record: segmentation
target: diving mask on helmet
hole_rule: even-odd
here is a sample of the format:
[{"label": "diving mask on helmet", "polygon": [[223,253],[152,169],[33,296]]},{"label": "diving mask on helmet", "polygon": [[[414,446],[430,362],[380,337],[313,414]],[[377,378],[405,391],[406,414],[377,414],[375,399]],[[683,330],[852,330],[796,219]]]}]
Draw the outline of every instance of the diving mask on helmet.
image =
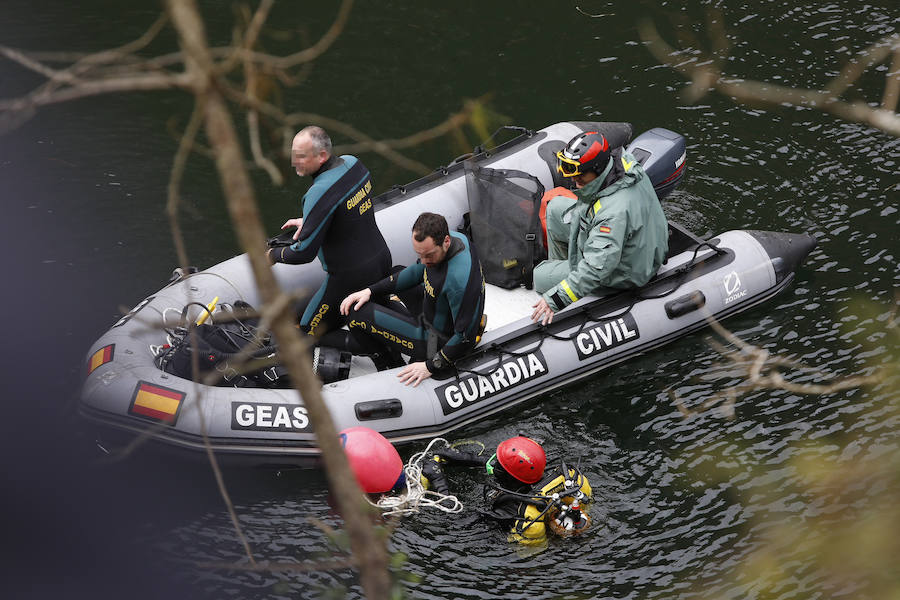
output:
[{"label": "diving mask on helmet", "polygon": [[563,177],[570,178],[582,174],[581,163],[576,159],[565,157],[562,150],[561,150],[556,153],[557,159],[557,171],[561,173]]},{"label": "diving mask on helmet", "polygon": [[556,153],[557,161],[557,169],[564,177],[568,178],[592,172],[599,174],[609,162],[611,149],[608,141],[599,131],[591,131],[578,134],[567,143],[565,147]]}]

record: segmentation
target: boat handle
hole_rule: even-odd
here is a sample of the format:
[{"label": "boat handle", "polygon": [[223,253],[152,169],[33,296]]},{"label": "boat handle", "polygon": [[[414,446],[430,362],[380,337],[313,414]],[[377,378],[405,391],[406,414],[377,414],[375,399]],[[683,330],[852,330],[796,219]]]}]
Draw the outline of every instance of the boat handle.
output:
[{"label": "boat handle", "polygon": [[669,319],[674,319],[696,310],[704,306],[706,301],[705,296],[701,291],[697,290],[682,296],[666,303],[664,308]]}]

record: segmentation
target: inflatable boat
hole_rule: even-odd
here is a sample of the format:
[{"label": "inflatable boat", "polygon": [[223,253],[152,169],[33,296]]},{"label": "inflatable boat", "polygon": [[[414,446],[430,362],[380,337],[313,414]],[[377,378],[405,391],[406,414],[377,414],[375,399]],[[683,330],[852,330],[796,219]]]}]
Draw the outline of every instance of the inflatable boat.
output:
[{"label": "inflatable boat", "polygon": [[[723,319],[767,301],[791,284],[798,266],[816,244],[809,234],[735,230],[702,240],[676,223],[670,223],[669,254],[659,273],[643,288],[603,297],[585,297],[558,313],[547,327],[529,320],[537,294],[526,286],[486,285],[486,330],[473,352],[458,362],[455,374],[442,378],[433,377],[413,388],[397,383],[397,369],[378,371],[365,357],[353,357],[347,378],[322,385],[322,393],[338,430],[356,426],[372,427],[398,446],[441,436],[655,349],[706,326],[705,314]],[[218,456],[258,464],[304,463],[315,460],[319,452],[303,401],[296,390],[203,385],[160,370],[153,356],[166,341],[168,321],[188,307],[188,318],[196,318],[211,298],[261,305],[246,255],[240,255],[199,272],[175,274],[172,281],[144,299],[118,321],[89,349],[79,407],[83,415],[119,440],[144,435],[160,445],[200,455],[204,450],[203,429]],[[602,131],[614,146],[624,145],[644,166],[661,200],[679,184],[687,168],[685,138],[664,128],[651,129],[632,140],[629,123],[562,122],[536,131],[512,127],[518,135],[488,151],[481,147],[417,181],[391,189],[375,199],[376,220],[391,249],[395,265],[416,261],[410,240],[411,225],[423,210],[444,214],[453,230],[468,223],[475,193],[489,181],[517,180],[533,196],[563,183],[556,170],[555,152],[580,131]],[[324,276],[317,260],[307,265],[274,265],[275,275],[285,290],[316,290]]]}]

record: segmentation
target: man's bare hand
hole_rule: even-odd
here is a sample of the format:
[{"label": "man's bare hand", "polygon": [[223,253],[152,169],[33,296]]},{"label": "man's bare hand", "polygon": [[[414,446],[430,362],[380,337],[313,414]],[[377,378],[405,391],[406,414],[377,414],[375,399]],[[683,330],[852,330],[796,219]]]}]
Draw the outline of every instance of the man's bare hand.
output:
[{"label": "man's bare hand", "polygon": [[281,228],[282,230],[286,229],[290,227],[295,227],[297,228],[292,238],[296,241],[299,237],[302,226],[303,220],[302,218],[293,218],[295,219],[290,219],[283,224]]},{"label": "man's bare hand", "polygon": [[532,321],[536,322],[540,320],[542,325],[546,325],[552,322],[554,313],[552,309],[542,296],[537,303],[533,305],[534,311],[532,315]]},{"label": "man's bare hand", "polygon": [[340,313],[345,316],[348,316],[351,306],[352,306],[354,310],[358,310],[363,305],[371,299],[371,290],[367,288],[351,294],[350,294],[341,302],[340,309]]},{"label": "man's bare hand", "polygon": [[411,384],[415,387],[424,380],[431,377],[431,373],[426,366],[425,362],[416,362],[409,364],[401,370],[397,377],[407,386]]}]

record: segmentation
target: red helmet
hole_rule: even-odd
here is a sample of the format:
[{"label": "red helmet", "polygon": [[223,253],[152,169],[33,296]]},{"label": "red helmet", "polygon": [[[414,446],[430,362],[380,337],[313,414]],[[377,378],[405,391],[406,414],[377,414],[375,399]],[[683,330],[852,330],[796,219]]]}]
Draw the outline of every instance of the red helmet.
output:
[{"label": "red helmet", "polygon": [[546,464],[546,456],[544,451],[538,443],[527,437],[518,436],[506,440],[498,445],[496,454],[499,464],[511,475],[516,479],[527,484],[533,484],[540,480],[543,475]]},{"label": "red helmet", "polygon": [[572,177],[589,172],[600,173],[605,169],[609,161],[610,153],[610,147],[607,139],[600,132],[592,131],[578,134],[568,142],[566,146],[556,154],[557,158],[557,170],[565,177]]}]

